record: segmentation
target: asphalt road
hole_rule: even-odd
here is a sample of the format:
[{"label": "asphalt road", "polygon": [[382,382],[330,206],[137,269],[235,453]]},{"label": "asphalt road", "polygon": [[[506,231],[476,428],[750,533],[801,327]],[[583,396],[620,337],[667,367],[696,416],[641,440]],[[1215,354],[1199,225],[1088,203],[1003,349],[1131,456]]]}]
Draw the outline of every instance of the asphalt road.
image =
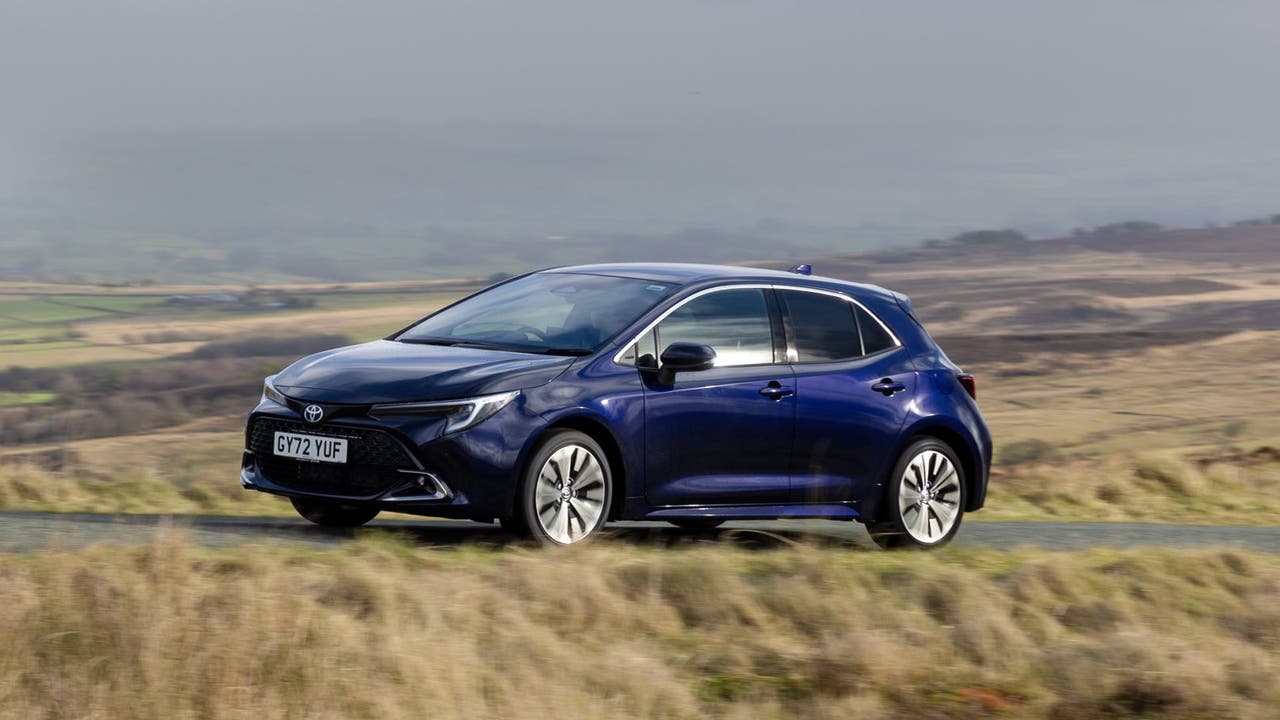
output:
[{"label": "asphalt road", "polygon": [[[269,518],[21,513],[0,513],[0,552],[29,552],[47,549],[75,549],[98,543],[133,545],[146,543],[163,529],[180,529],[191,541],[214,548],[254,542],[323,547],[348,542],[369,530],[336,530],[317,527],[297,518]],[[1280,552],[1280,526],[1262,527],[1140,524],[1017,522],[966,522],[954,543],[958,547],[1076,549],[1095,546],[1128,547],[1233,547],[1264,552]],[[709,532],[684,531],[664,523],[630,522],[611,524],[605,532],[617,540],[641,545],[658,546],[700,541],[719,541],[750,547],[766,547],[794,542],[807,542],[866,549],[874,546],[861,525],[849,522],[811,521],[779,521],[771,522],[733,522]],[[417,520],[389,515],[374,521],[368,528],[396,531],[425,547],[446,547],[467,543],[506,544],[516,541],[497,526],[468,522]]]}]

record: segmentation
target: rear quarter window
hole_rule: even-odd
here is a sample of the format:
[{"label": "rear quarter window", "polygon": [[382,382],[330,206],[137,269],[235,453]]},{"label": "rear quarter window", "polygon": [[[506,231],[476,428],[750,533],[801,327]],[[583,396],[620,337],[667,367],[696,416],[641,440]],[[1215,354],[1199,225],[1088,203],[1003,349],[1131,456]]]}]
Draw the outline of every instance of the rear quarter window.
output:
[{"label": "rear quarter window", "polygon": [[855,306],[855,313],[862,336],[865,354],[871,354],[892,348],[898,345],[893,335],[888,332],[878,319],[859,306]]}]

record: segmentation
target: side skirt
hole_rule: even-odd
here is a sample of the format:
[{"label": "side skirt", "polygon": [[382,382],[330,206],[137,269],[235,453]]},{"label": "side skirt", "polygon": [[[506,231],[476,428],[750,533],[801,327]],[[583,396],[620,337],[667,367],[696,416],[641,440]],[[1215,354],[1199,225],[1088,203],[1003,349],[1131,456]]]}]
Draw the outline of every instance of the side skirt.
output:
[{"label": "side skirt", "polygon": [[713,518],[727,520],[811,519],[822,519],[851,521],[859,519],[859,513],[851,506],[840,504],[811,504],[807,505],[758,505],[736,506],[689,506],[652,509],[635,519],[654,520]]}]

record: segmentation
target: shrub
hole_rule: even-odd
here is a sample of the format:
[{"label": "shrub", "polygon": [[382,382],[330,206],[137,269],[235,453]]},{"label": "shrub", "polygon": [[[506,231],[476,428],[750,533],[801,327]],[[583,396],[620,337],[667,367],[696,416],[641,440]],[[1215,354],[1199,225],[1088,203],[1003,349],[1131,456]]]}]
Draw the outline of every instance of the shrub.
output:
[{"label": "shrub", "polygon": [[334,334],[312,334],[280,337],[276,336],[258,336],[212,341],[193,351],[188,357],[199,359],[249,357],[295,356],[307,355],[323,350],[350,344],[350,340],[347,336]]},{"label": "shrub", "polygon": [[996,458],[999,463],[1009,465],[1015,465],[1046,461],[1058,457],[1057,448],[1051,443],[1039,438],[1015,441],[1003,446],[998,446],[996,450]]}]

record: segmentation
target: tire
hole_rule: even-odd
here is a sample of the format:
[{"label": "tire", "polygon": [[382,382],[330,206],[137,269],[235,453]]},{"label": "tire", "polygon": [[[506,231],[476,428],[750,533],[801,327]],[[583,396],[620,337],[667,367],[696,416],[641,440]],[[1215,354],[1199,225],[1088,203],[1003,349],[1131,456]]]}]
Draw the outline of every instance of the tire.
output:
[{"label": "tire", "polygon": [[679,528],[688,530],[701,531],[706,531],[714,529],[722,525],[725,521],[721,519],[713,518],[683,518],[670,520],[666,521]]},{"label": "tire", "polygon": [[527,533],[540,543],[548,545],[566,545],[575,544],[591,538],[604,526],[608,518],[612,499],[612,477],[606,453],[599,444],[586,434],[572,430],[553,430],[542,440],[526,468],[517,500],[517,516],[502,525],[516,529],[527,528]]},{"label": "tire", "polygon": [[889,477],[880,519],[867,527],[875,543],[885,549],[933,549],[947,545],[959,530],[963,516],[966,494],[963,468],[954,452],[945,442],[932,438],[924,438],[914,442],[903,452]]},{"label": "tire", "polygon": [[375,507],[343,504],[305,498],[290,498],[292,505],[301,517],[315,524],[326,527],[349,528],[362,526],[374,519],[381,511]]}]

